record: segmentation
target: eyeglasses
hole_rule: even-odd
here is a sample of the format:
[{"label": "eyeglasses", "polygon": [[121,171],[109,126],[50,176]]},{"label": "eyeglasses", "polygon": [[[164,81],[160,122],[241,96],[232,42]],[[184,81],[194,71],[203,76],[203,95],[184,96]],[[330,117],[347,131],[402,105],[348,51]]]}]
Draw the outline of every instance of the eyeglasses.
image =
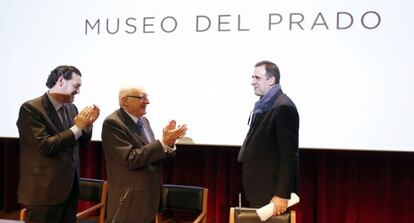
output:
[{"label": "eyeglasses", "polygon": [[148,95],[145,95],[145,94],[141,96],[137,96],[129,95],[125,97],[128,97],[140,99],[144,99],[144,100],[148,99]]}]

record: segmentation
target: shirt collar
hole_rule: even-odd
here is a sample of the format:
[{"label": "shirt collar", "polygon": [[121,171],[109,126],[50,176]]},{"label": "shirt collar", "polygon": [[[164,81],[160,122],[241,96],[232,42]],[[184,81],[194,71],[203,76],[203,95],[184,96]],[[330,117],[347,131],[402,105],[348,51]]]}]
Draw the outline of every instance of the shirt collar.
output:
[{"label": "shirt collar", "polygon": [[137,122],[139,118],[140,117],[137,117],[129,113],[125,110],[124,110],[134,122],[134,123],[138,123]]},{"label": "shirt collar", "polygon": [[49,93],[49,92],[48,90],[47,95],[49,99],[56,111],[58,111],[63,105],[63,103],[61,103],[54,99]]}]

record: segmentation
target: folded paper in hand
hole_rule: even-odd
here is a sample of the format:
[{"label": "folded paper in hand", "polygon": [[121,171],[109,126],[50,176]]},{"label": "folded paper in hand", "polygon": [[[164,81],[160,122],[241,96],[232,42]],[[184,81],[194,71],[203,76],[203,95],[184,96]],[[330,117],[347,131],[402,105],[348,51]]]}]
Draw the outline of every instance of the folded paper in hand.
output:
[{"label": "folded paper in hand", "polygon": [[[265,221],[270,218],[273,214],[274,206],[273,202],[270,202],[269,204],[262,207],[256,210],[257,213],[260,218],[261,221]],[[300,200],[300,199],[297,194],[293,193],[291,193],[291,197],[289,201],[288,199],[288,204],[287,206],[289,207],[299,202]]]}]

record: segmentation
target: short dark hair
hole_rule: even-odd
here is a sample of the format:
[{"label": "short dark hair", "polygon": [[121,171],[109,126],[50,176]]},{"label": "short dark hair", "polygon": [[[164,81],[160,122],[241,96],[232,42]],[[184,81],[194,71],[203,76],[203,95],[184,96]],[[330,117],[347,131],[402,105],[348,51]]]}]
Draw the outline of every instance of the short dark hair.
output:
[{"label": "short dark hair", "polygon": [[274,63],[269,61],[263,60],[265,61],[261,61],[256,64],[255,67],[258,67],[264,65],[266,70],[266,76],[268,80],[271,76],[275,77],[275,84],[279,84],[280,78],[280,74],[278,66]]},{"label": "short dark hair", "polygon": [[47,80],[46,85],[49,89],[55,86],[57,81],[59,78],[59,77],[63,76],[64,79],[68,80],[72,79],[72,74],[74,73],[80,76],[82,76],[80,72],[76,67],[72,66],[64,65],[62,65],[55,68],[55,69],[51,71],[50,75],[49,75]]}]

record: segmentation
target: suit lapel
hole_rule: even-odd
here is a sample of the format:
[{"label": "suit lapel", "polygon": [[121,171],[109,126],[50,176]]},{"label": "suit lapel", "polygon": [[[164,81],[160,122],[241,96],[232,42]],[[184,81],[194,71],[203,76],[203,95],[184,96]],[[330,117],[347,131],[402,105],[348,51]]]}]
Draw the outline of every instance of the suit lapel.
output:
[{"label": "suit lapel", "polygon": [[[246,145],[251,138],[251,137],[255,131],[260,125],[263,120],[268,113],[270,111],[266,111],[268,112],[257,114],[256,115],[255,120],[252,126],[251,125],[247,134],[244,143],[243,141],[243,146]],[[281,89],[276,93],[275,98],[275,100],[272,105],[272,108],[276,106],[277,103],[280,96],[280,95],[284,94],[283,93]]]},{"label": "suit lapel", "polygon": [[256,114],[255,121],[250,127],[247,134],[245,139],[243,143],[243,146],[245,146],[251,138],[251,137],[255,131],[258,127],[264,117],[266,113],[262,113],[260,114]]},{"label": "suit lapel", "polygon": [[144,117],[142,118],[145,129],[147,133],[150,138],[151,142],[155,141],[154,132],[153,134],[151,127],[150,129],[149,121]]},{"label": "suit lapel", "polygon": [[47,95],[48,94],[44,94],[42,100],[43,106],[46,112],[46,116],[50,118],[51,124],[51,126],[55,127],[56,133],[63,131],[64,131],[64,129],[61,121],[58,114],[53,105],[50,101]]},{"label": "suit lapel", "polygon": [[78,114],[78,111],[75,105],[71,103],[65,105],[67,113],[69,126],[73,126],[75,124],[74,119]]},{"label": "suit lapel", "polygon": [[138,132],[139,132],[139,130],[136,124],[131,118],[123,109],[119,109],[118,112],[119,116],[123,122],[124,122],[128,129],[135,137],[138,140],[144,145],[144,144],[148,144],[147,140],[140,136]]}]

